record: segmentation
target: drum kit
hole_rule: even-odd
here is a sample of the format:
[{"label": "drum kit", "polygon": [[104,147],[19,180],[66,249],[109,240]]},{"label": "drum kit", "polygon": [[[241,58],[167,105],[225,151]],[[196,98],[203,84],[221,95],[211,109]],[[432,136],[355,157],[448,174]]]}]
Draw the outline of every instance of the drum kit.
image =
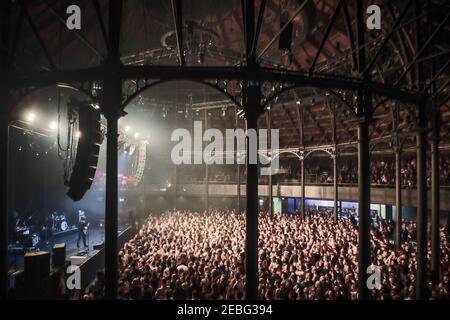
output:
[{"label": "drum kit", "polygon": [[66,217],[64,213],[60,213],[54,212],[52,215],[53,224],[52,225],[53,232],[63,232],[67,230],[69,226],[67,222]]},{"label": "drum kit", "polygon": [[69,225],[65,213],[61,212],[53,212],[52,214],[47,216],[46,222],[39,227],[41,228],[37,228],[35,224],[32,220],[32,215],[26,219],[19,219],[17,212],[14,217],[15,221],[15,229],[14,242],[24,248],[33,248],[37,246],[41,240],[47,241],[54,233],[61,233],[69,230]]}]

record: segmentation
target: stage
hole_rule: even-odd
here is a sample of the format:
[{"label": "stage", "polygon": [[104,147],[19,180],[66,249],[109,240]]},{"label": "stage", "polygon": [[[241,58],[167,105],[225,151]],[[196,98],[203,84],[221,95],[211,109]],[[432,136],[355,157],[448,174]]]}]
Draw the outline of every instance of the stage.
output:
[{"label": "stage", "polygon": [[[90,229],[87,235],[86,241],[89,247],[85,249],[80,239],[80,248],[77,248],[77,244],[78,234],[76,229],[71,229],[62,233],[56,234],[47,242],[42,241],[36,245],[34,249],[28,249],[17,247],[11,247],[8,252],[9,270],[10,275],[19,272],[24,269],[24,255],[28,252],[43,251],[51,253],[54,244],[66,243],[66,262],[79,267],[81,271],[81,286],[84,288],[95,279],[96,272],[104,268],[104,248],[103,244],[104,238],[104,230],[99,228],[94,229]],[[118,232],[118,248],[120,249],[126,241],[128,241],[133,235],[132,229],[127,226],[121,226]]]}]

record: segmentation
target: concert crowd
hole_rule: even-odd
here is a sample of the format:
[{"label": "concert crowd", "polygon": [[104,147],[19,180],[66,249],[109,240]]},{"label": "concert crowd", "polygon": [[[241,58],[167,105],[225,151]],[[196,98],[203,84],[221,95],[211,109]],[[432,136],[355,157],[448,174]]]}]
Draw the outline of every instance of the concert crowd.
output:
[{"label": "concert crowd", "polygon": [[[165,212],[159,216],[150,216],[135,237],[124,245],[119,254],[119,298],[136,300],[147,299],[245,299],[245,215],[233,211],[213,210],[207,213],[180,211]],[[331,210],[326,208],[317,209],[308,208],[306,217],[302,218],[300,214],[260,214],[259,259],[259,294],[264,299],[357,299],[357,256],[358,228],[354,219],[341,218],[336,224]],[[381,288],[369,291],[374,299],[390,300],[414,299],[416,264],[415,257],[415,222],[402,223],[401,248],[397,250],[390,240],[393,234],[393,224],[376,218],[372,223],[371,235],[372,263],[381,268]],[[446,235],[446,230],[443,226],[440,230],[441,244],[441,273],[436,285],[429,285],[430,299],[449,299],[449,261],[450,247]],[[86,292],[83,299],[98,299],[102,298],[103,282],[101,273],[99,279]]]}]

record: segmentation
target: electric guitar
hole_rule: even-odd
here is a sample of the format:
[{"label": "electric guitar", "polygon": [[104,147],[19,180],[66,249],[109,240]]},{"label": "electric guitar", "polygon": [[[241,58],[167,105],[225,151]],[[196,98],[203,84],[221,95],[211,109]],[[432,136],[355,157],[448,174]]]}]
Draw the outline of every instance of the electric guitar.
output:
[{"label": "electric guitar", "polygon": [[83,227],[83,231],[84,235],[87,235],[87,233],[90,223],[88,223]]}]

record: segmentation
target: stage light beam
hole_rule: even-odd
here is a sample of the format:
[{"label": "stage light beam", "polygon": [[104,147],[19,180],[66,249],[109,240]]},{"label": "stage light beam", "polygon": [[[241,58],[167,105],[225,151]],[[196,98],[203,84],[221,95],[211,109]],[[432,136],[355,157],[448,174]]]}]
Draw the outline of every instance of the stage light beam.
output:
[{"label": "stage light beam", "polygon": [[30,122],[30,123],[34,122],[36,118],[36,114],[32,112],[28,112],[26,116],[26,121]]},{"label": "stage light beam", "polygon": [[51,121],[49,125],[49,129],[53,131],[57,128],[57,123],[55,121]]}]

